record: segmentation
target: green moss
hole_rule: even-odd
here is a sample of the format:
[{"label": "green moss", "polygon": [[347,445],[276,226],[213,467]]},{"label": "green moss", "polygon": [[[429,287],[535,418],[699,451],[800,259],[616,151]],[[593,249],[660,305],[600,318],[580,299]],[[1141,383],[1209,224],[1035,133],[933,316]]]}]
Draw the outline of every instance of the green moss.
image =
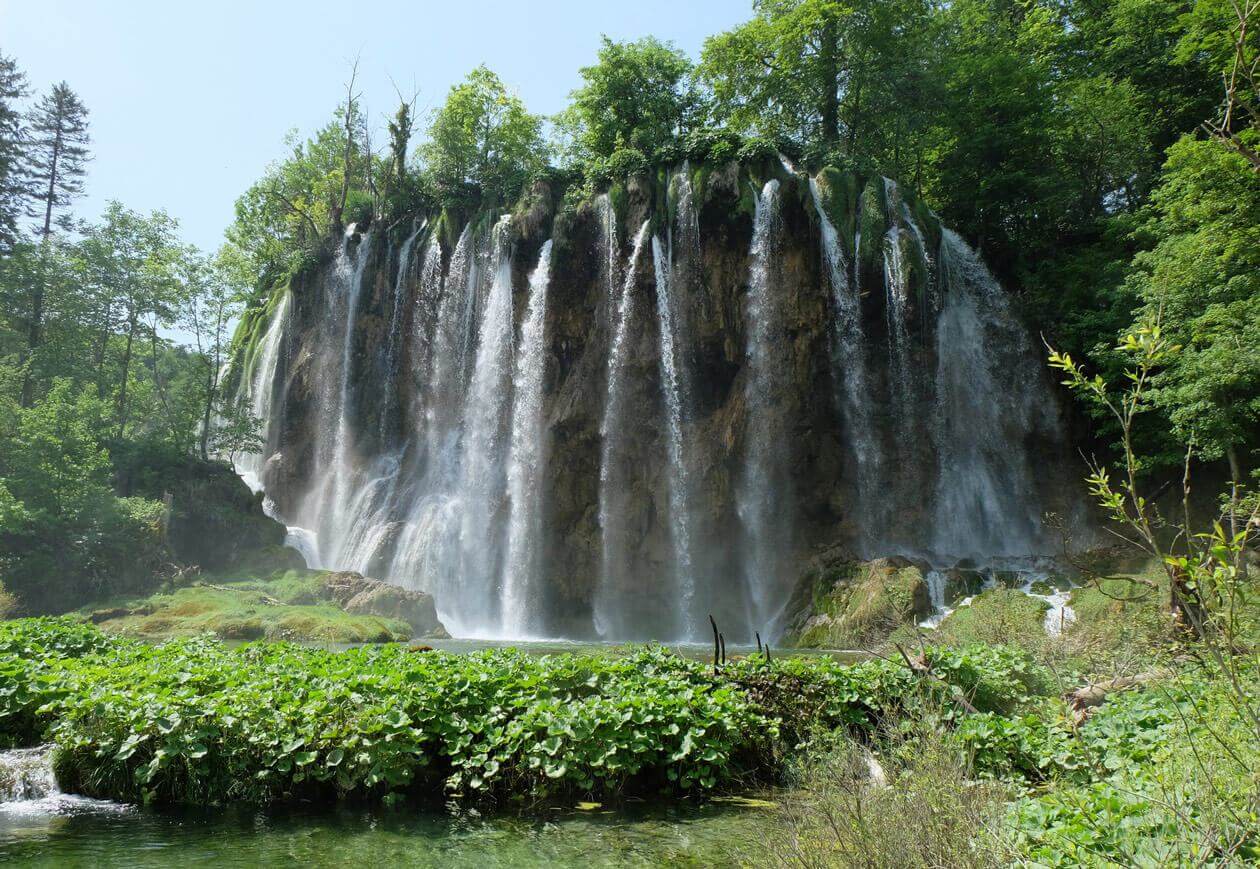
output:
[{"label": "green moss", "polygon": [[84,615],[91,616],[95,609],[101,627],[108,632],[150,640],[165,639],[211,633],[223,639],[240,640],[266,639],[338,643],[386,642],[410,639],[411,629],[402,621],[374,616],[353,615],[320,598],[319,574],[307,571],[289,571],[271,579],[249,579],[212,585],[196,585],[114,605],[111,617],[102,619],[100,606],[85,608]]},{"label": "green moss", "polygon": [[859,192],[858,180],[853,174],[844,172],[834,167],[825,167],[815,178],[822,207],[828,218],[836,229],[842,249],[847,259],[852,260]]},{"label": "green moss", "polygon": [[279,304],[291,290],[291,282],[286,280],[273,288],[269,294],[260,297],[246,309],[236,327],[229,346],[232,363],[223,385],[225,394],[232,394],[244,379],[252,376],[262,342]]},{"label": "green moss", "polygon": [[867,183],[861,194],[859,204],[859,213],[860,243],[856,254],[863,271],[872,271],[882,269],[882,252],[884,236],[887,232],[886,204],[882,179],[876,176]]},{"label": "green moss", "polygon": [[618,180],[611,184],[607,192],[610,205],[616,218],[616,225],[623,228],[628,206],[628,195],[626,187],[623,181]]},{"label": "green moss", "polygon": [[942,621],[932,641],[960,645],[976,642],[1013,645],[1026,649],[1037,646],[1045,640],[1044,616],[1050,605],[1017,589],[997,588],[978,594],[969,605],[957,608]]},{"label": "green moss", "polygon": [[810,584],[810,616],[796,633],[786,639],[787,644],[801,647],[844,648],[868,645],[880,642],[899,626],[925,614],[928,604],[925,584],[921,572],[913,566],[898,567],[884,560],[866,563],[847,562],[814,572],[804,580]]}]

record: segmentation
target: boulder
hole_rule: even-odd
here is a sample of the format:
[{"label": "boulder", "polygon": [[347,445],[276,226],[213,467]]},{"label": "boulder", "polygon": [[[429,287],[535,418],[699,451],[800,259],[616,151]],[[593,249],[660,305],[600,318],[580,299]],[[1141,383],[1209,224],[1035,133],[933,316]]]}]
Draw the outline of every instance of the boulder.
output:
[{"label": "boulder", "polygon": [[443,638],[450,637],[438,618],[433,597],[426,593],[407,589],[363,576],[357,572],[343,571],[326,574],[322,580],[325,594],[342,609],[351,614],[370,615],[401,620],[411,626],[415,637]]},{"label": "boulder", "polygon": [[859,647],[878,644],[900,626],[925,617],[932,611],[927,585],[920,568],[905,559],[893,558],[866,562],[840,561],[818,564],[803,577],[794,597],[794,616],[784,644],[807,647]]}]

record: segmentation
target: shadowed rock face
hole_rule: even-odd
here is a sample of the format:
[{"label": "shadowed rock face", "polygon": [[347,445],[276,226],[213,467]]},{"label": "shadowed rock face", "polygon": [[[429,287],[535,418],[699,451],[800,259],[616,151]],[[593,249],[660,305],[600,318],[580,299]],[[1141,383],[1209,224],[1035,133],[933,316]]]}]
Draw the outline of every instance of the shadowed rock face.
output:
[{"label": "shadowed rock face", "polygon": [[[434,594],[442,618],[455,634],[502,635],[505,623],[526,624],[531,635],[624,638],[702,638],[711,611],[733,640],[778,634],[797,577],[818,551],[838,545],[864,559],[898,555],[943,568],[1054,551],[1040,521],[1045,510],[1068,511],[1060,418],[1034,349],[979,261],[925,209],[883,178],[862,179],[827,170],[810,180],[773,164],[677,168],[633,179],[569,212],[558,211],[560,192],[539,183],[503,223],[494,215],[435,214],[350,234],[336,259],[294,277],[274,373],[266,383],[242,377],[242,391],[272,390],[267,453],[259,462],[267,493],[287,522],[317,531],[321,567],[361,571]],[[512,373],[544,243],[550,239],[543,340],[542,443],[538,453],[538,533],[529,574],[515,586],[527,590],[527,617],[508,620],[501,609],[511,504],[503,481],[511,460]],[[759,556],[756,523],[776,523],[773,575],[749,576],[745,566]],[[757,461],[775,468],[777,498],[757,514]],[[624,342],[613,410],[610,354],[620,325]],[[479,392],[476,367],[505,365],[507,375]],[[670,450],[669,396],[676,396],[681,445]],[[763,307],[750,304],[754,274],[764,283]],[[496,333],[487,317],[511,316],[511,329]],[[510,313],[493,300],[509,280]],[[673,380],[667,379],[662,347],[673,348]],[[470,453],[471,427],[485,449]],[[619,541],[611,569],[609,539]],[[507,341],[496,354],[485,341]]]}]

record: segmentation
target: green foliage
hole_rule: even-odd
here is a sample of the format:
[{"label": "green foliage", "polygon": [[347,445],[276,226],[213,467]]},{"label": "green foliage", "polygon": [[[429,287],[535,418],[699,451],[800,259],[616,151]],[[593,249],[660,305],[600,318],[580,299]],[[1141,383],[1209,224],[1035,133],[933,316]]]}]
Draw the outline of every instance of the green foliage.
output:
[{"label": "green foliage", "polygon": [[692,66],[686,55],[672,46],[649,36],[634,42],[616,42],[604,36],[596,64],[579,69],[584,84],[571,93],[571,104],[557,119],[562,132],[569,140],[570,160],[588,166],[587,174],[624,176],[615,157],[620,153],[646,154],[645,161],[662,153],[676,138],[684,134],[698,109],[699,97],[691,80]]},{"label": "green foliage", "polygon": [[[334,794],[381,797],[412,792],[504,799],[647,790],[706,792],[777,770],[781,727],[802,734],[811,722],[873,730],[894,713],[982,682],[967,667],[1012,667],[1010,655],[965,659],[949,652],[938,661],[965,680],[956,687],[941,681],[918,692],[919,679],[894,662],[872,661],[850,667],[824,659],[791,659],[770,665],[760,658],[737,662],[721,673],[653,646],[619,656],[532,657],[512,650],[453,655],[394,646],[334,652],[277,644],[228,649],[206,640],[175,641],[156,647],[113,639],[66,621],[11,622],[0,634],[0,668],[10,675],[0,696],[0,732],[13,743],[37,740],[48,732],[57,743],[57,771],[64,785],[89,794],[169,802],[263,801]],[[821,705],[812,706],[797,699],[800,685]],[[1010,672],[990,677],[1001,684],[1013,678]]]},{"label": "green foliage", "polygon": [[102,441],[107,410],[89,390],[75,392],[68,380],[58,380],[45,398],[31,407],[18,410],[13,429],[0,432],[0,574],[9,592],[16,596],[24,609],[38,611],[71,605],[87,596],[123,591],[146,579],[162,559],[161,503],[135,498],[116,498],[110,486],[111,463]]},{"label": "green foliage", "polygon": [[[1152,381],[1152,399],[1181,442],[1192,442],[1203,458],[1218,459],[1255,447],[1260,426],[1260,332],[1260,175],[1239,155],[1214,142],[1185,138],[1171,147],[1162,183],[1152,195],[1152,217],[1141,231],[1155,243],[1135,258],[1129,289],[1142,303],[1138,319],[1163,324],[1166,338],[1177,345]],[[1164,460],[1179,463],[1181,455],[1169,455]]]},{"label": "green foliage", "polygon": [[510,93],[502,81],[487,67],[479,66],[462,83],[452,86],[444,104],[435,114],[429,129],[429,141],[420,149],[439,192],[446,202],[462,202],[472,185],[488,203],[504,204],[520,194],[527,178],[545,159],[541,133],[541,119],[526,110],[520,98]]},{"label": "green foliage", "polygon": [[1039,865],[1183,865],[1194,861],[1214,865],[1248,864],[1260,858],[1260,842],[1254,820],[1259,807],[1254,776],[1260,762],[1260,744],[1227,685],[1225,674],[1210,669],[1179,674],[1170,684],[1145,691],[1131,691],[1111,700],[1084,724],[1073,739],[1058,741],[1071,749],[1070,758],[1055,759],[1065,781],[1054,789],[1025,797],[1011,808],[1012,843]]},{"label": "green foliage", "polygon": [[994,781],[976,781],[972,769],[934,717],[912,720],[877,749],[881,781],[872,781],[873,749],[847,737],[829,735],[818,738],[817,747],[801,762],[797,777],[800,787],[777,796],[776,825],[741,861],[742,865],[765,865],[823,867],[995,867],[1011,865],[986,832],[999,825],[1006,788]]},{"label": "green foliage", "polygon": [[[225,232],[229,244],[237,248],[251,265],[254,278],[263,286],[269,286],[301,267],[315,253],[331,231],[332,216],[339,203],[346,172],[346,109],[343,105],[326,125],[304,141],[294,130],[285,139],[291,155],[269,167],[263,177],[236,200],[234,222]],[[366,190],[366,180],[372,169],[373,159],[365,147],[366,122],[356,102],[350,107],[350,191]]]}]

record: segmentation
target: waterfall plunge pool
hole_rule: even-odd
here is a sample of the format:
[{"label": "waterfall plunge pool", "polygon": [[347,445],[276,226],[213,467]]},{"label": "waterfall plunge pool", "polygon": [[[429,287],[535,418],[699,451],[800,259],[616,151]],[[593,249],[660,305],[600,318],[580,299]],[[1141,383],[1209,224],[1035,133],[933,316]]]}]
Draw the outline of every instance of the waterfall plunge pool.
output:
[{"label": "waterfall plunge pool", "polygon": [[774,826],[773,804],[763,799],[733,797],[702,802],[671,800],[660,803],[629,802],[613,807],[588,802],[526,816],[481,814],[468,810],[428,810],[412,807],[383,808],[294,806],[263,810],[234,806],[217,809],[178,810],[137,808],[53,793],[39,798],[0,802],[0,862],[36,867],[303,866],[385,865],[425,867],[481,867],[721,866],[733,864]]}]

